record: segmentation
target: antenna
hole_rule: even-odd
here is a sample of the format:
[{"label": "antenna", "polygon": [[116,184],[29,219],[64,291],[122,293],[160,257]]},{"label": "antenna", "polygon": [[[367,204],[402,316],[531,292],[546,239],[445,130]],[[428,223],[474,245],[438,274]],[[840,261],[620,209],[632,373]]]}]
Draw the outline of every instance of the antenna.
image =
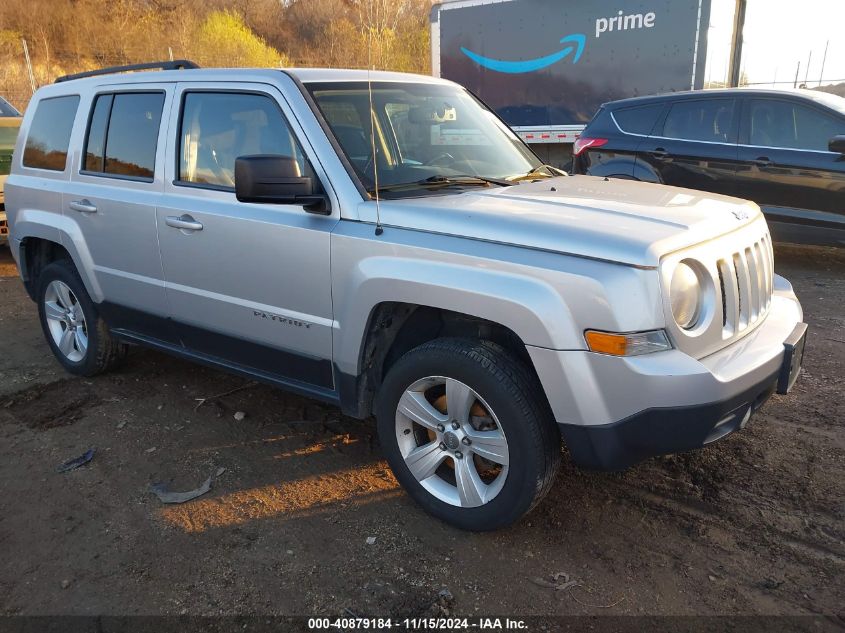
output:
[{"label": "antenna", "polygon": [[370,75],[372,66],[372,25],[369,25],[369,32],[368,59],[367,78],[371,131],[371,144],[374,178],[374,187],[377,219],[375,233],[376,237],[383,234],[383,228],[380,221],[380,200],[378,170],[378,163],[376,153],[375,128],[376,122],[376,117],[373,102],[371,79]]}]

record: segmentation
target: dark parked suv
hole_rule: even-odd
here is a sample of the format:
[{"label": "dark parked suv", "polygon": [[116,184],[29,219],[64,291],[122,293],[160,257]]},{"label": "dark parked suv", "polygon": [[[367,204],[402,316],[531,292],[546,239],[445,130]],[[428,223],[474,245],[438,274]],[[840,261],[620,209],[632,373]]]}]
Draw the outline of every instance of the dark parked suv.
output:
[{"label": "dark parked suv", "polygon": [[603,105],[574,145],[573,172],[578,173],[658,182],[750,199],[761,206],[776,240],[845,246],[845,98],[816,91],[725,89],[670,94],[621,100]]}]

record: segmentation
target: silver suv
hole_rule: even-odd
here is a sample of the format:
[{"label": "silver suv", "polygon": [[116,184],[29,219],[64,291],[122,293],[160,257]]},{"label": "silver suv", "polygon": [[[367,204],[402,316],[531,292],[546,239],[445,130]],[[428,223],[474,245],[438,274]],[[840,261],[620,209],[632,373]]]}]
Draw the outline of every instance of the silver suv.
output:
[{"label": "silver suv", "polygon": [[800,370],[806,327],[790,283],[775,274],[769,230],[757,206],[747,201],[666,186],[561,174],[543,164],[493,113],[460,86],[432,77],[346,70],[200,70],[183,63],[180,69],[127,74],[104,71],[64,79],[37,92],[25,115],[6,191],[13,250],[26,289],[37,303],[46,341],[67,371],[90,377],[124,358],[128,344],[146,345],[335,404],[351,417],[375,416],[384,453],[399,482],[427,511],[463,529],[490,530],[512,523],[536,505],[553,483],[564,440],[575,463],[596,469],[621,469],[650,456],[702,447],[740,428],[774,391],[788,391]]}]

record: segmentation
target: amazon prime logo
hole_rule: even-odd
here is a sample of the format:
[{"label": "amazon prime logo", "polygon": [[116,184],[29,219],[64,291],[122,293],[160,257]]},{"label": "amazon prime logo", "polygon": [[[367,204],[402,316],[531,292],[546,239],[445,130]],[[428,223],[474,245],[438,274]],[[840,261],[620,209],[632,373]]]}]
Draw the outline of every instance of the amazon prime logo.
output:
[{"label": "amazon prime logo", "polygon": [[732,213],[736,219],[740,221],[748,219],[749,216],[747,211],[744,209],[737,209],[732,211]]},{"label": "amazon prime logo", "polygon": [[[541,70],[563,60],[572,54],[572,64],[578,63],[584,51],[586,44],[586,35],[582,33],[575,33],[565,36],[560,40],[560,44],[572,43],[562,49],[544,56],[526,60],[503,60],[481,55],[464,47],[460,49],[463,54],[483,67],[500,73],[517,74],[528,73]],[[655,26],[656,15],[653,11],[645,14],[626,14],[620,9],[615,16],[607,17],[601,17],[595,20],[595,39],[599,39],[604,34],[631,30],[650,29]]]}]

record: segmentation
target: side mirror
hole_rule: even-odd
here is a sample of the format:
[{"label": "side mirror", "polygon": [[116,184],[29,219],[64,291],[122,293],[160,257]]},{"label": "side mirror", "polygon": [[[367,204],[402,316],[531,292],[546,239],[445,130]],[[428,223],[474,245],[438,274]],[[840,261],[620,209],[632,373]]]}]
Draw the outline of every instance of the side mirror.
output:
[{"label": "side mirror", "polygon": [[837,135],[832,138],[829,141],[828,147],[830,152],[845,154],[845,135]]},{"label": "side mirror", "polygon": [[235,193],[238,201],[256,203],[292,204],[301,205],[309,212],[328,215],[330,208],[327,196],[320,194],[315,194],[312,179],[301,175],[296,161],[292,157],[279,155],[252,155],[238,157],[235,162]]}]

